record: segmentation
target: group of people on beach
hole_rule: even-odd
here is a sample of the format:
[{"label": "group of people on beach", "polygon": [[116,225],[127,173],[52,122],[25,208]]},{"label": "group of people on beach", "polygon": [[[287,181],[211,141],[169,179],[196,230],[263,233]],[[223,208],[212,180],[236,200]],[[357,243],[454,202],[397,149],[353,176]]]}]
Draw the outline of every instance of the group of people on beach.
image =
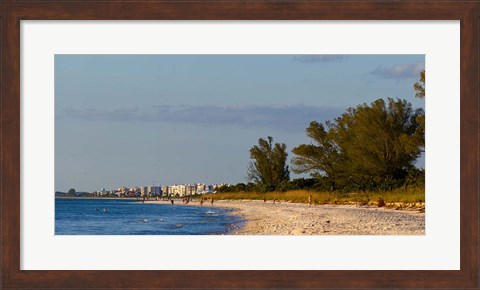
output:
[{"label": "group of people on beach", "polygon": [[[200,206],[203,206],[204,200],[208,200],[208,198],[203,198],[203,196],[200,200]],[[211,206],[213,206],[214,202],[213,196],[211,199],[210,197]]]},{"label": "group of people on beach", "polygon": [[[142,203],[146,203],[144,202],[149,201],[149,197],[148,196],[144,197],[146,196],[142,197]],[[137,200],[138,202],[138,197]]]},{"label": "group of people on beach", "polygon": [[[203,206],[205,200],[210,200],[211,206],[215,205],[214,204],[214,199],[213,197],[209,198],[211,199],[202,197],[200,200],[200,206]],[[182,203],[185,204],[189,204],[190,200],[190,197],[185,197],[183,198],[182,199]],[[169,199],[172,205],[174,205],[174,199],[169,197],[168,199]],[[143,200],[142,203],[144,202]],[[147,199],[148,201],[148,198]]]},{"label": "group of people on beach", "polygon": [[[185,204],[189,204],[190,201],[190,197],[185,197],[183,198],[182,199],[182,203]],[[308,198],[308,202],[309,206],[312,206],[313,203],[313,199],[311,193]],[[203,206],[204,202],[204,201],[208,200],[208,198],[202,197],[200,200],[200,206]],[[149,200],[149,197],[147,196],[142,198],[142,203],[144,203]],[[214,202],[214,198],[212,197],[210,198],[211,206],[213,206]],[[168,198],[173,206],[174,204],[174,199],[169,197]],[[266,202],[266,198],[265,196],[263,200],[265,204]],[[276,203],[276,199],[274,199],[273,202],[274,205]],[[156,198],[155,196],[155,200],[158,201],[158,195]],[[137,200],[138,202],[138,197]]]},{"label": "group of people on beach", "polygon": [[[144,196],[143,198],[142,196],[142,203],[146,203],[144,202],[149,201],[149,197],[148,196]],[[158,196],[155,196],[155,201],[158,201],[159,200]],[[138,197],[136,199],[138,202]]]}]

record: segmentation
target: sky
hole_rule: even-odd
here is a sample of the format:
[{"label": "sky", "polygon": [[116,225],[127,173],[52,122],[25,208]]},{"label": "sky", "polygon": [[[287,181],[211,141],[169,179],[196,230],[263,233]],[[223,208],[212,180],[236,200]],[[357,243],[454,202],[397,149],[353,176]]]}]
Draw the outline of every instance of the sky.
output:
[{"label": "sky", "polygon": [[[304,131],[311,121],[325,122],[341,115],[347,108],[389,97],[406,99],[416,108],[424,108],[424,100],[416,99],[413,86],[425,64],[425,55],[57,55],[55,57],[55,191],[66,191],[72,187],[79,191],[89,191],[138,186],[195,183],[246,183],[249,149],[261,139],[271,135],[275,142],[285,143],[291,159],[291,149],[301,144],[310,143]],[[417,166],[424,167],[424,157],[417,160]],[[292,178],[305,177],[291,173]]]}]

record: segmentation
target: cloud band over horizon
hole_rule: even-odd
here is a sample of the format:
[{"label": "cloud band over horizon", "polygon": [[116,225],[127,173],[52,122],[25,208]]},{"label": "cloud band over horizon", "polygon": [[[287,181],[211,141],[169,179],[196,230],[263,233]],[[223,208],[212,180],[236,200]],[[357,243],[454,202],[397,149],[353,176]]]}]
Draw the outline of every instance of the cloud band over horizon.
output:
[{"label": "cloud band over horizon", "polygon": [[137,107],[125,108],[119,108],[111,110],[83,109],[78,109],[70,107],[62,110],[56,115],[56,119],[71,118],[86,121],[135,122],[171,122],[190,123],[204,125],[216,125],[220,126],[231,125],[246,128],[258,126],[284,131],[291,131],[301,129],[305,129],[311,121],[318,121],[322,122],[337,117],[344,112],[346,108],[336,107],[327,107],[309,106],[302,104],[294,105],[231,105],[227,106],[209,105],[181,105],[177,106],[163,105],[152,106],[153,110],[141,110]]}]

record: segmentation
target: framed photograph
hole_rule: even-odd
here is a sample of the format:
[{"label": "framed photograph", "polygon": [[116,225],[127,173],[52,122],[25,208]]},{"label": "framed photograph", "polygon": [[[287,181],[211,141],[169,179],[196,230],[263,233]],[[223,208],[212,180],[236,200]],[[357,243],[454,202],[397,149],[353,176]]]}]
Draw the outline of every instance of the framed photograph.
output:
[{"label": "framed photograph", "polygon": [[2,289],[35,288],[160,288],[478,288],[479,88],[479,1],[306,1],[284,2],[258,1],[4,1],[1,5],[1,221]]}]

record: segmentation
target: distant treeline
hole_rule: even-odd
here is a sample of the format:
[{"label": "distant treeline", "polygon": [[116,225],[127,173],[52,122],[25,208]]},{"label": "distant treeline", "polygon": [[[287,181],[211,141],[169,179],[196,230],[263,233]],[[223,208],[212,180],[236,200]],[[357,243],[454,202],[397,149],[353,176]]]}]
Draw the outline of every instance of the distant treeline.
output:
[{"label": "distant treeline", "polygon": [[[425,170],[413,168],[409,171],[405,179],[401,180],[391,180],[388,182],[377,184],[372,183],[358,184],[354,184],[354,183],[332,190],[331,181],[326,177],[321,176],[316,178],[298,178],[290,180],[286,182],[283,191],[302,190],[308,190],[322,192],[331,192],[335,191],[344,193],[353,192],[389,191],[395,189],[404,187],[407,188],[424,188],[425,184]],[[217,188],[217,193],[248,192],[265,192],[264,186],[250,182],[248,183],[238,183],[234,185],[225,185]]]},{"label": "distant treeline", "polygon": [[[389,98],[386,100],[378,99],[369,104],[361,104],[353,108],[349,108],[340,116],[324,124],[312,121],[306,129],[306,134],[312,141],[308,144],[300,144],[291,151],[295,155],[292,159],[292,172],[300,174],[308,173],[312,178],[290,180],[290,168],[287,164],[287,146],[283,143],[274,143],[272,137],[260,138],[257,144],[250,149],[251,161],[247,170],[249,183],[228,186],[218,189],[219,192],[229,192],[252,191],[265,192],[304,189],[347,192],[360,191],[379,191],[390,190],[404,186],[424,186],[425,171],[415,167],[415,163],[424,150],[425,136],[425,114],[422,108],[414,109],[407,100]],[[417,98],[425,98],[425,72],[422,71],[419,82],[414,83]]]},{"label": "distant treeline", "polygon": [[93,197],[93,193],[85,192],[80,192],[75,190],[75,189],[72,188],[67,192],[56,191],[55,194],[56,197]]}]

